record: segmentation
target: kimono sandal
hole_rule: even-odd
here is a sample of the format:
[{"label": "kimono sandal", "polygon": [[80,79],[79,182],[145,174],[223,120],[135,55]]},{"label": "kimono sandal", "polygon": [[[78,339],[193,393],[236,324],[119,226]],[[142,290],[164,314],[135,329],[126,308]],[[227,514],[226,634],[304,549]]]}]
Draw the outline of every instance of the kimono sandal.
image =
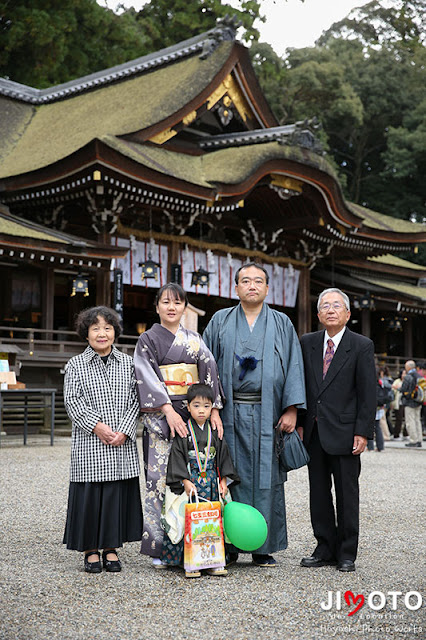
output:
[{"label": "kimono sandal", "polygon": [[[100,554],[97,550],[95,551],[90,551],[86,553],[84,557],[84,568],[85,572],[92,573],[101,573],[102,567],[100,560]],[[89,562],[88,557],[92,555],[97,555],[99,559],[95,562]]]},{"label": "kimono sandal", "polygon": [[206,573],[209,575],[216,576],[224,576],[228,574],[228,572],[225,568],[221,567],[217,567],[219,568],[212,568],[206,569]]},{"label": "kimono sandal", "polygon": [[188,578],[196,578],[201,577],[201,572],[199,571],[185,571],[185,577]]},{"label": "kimono sandal", "polygon": [[[103,565],[107,572],[120,572],[122,567],[115,549],[109,549],[103,551],[102,555]],[[117,556],[117,560],[108,560],[107,557],[108,554],[114,554]]]},{"label": "kimono sandal", "polygon": [[152,561],[152,566],[157,570],[164,570],[168,569],[169,565],[165,563],[162,562],[159,557],[154,557]]}]

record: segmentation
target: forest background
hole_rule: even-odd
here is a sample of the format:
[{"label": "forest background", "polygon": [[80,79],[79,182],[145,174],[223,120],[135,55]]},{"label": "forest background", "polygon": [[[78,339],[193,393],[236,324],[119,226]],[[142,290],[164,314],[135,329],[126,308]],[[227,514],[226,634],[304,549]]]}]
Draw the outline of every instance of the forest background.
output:
[{"label": "forest background", "polygon": [[[317,116],[322,126],[319,135],[330,160],[337,170],[345,196],[349,200],[385,214],[426,224],[426,14],[423,0],[374,0],[350,12],[346,18],[334,24],[322,34],[313,47],[288,49],[280,57],[269,44],[260,42],[257,24],[262,21],[261,0],[233,0],[232,5],[218,0],[150,0],[139,10],[122,7],[114,11],[98,4],[95,0],[0,0],[0,76],[38,88],[43,88],[68,81],[150,53],[197,35],[214,27],[218,18],[235,14],[242,23],[237,35],[249,48],[252,61],[264,93],[281,125]],[[426,246],[409,259],[426,265]]]}]

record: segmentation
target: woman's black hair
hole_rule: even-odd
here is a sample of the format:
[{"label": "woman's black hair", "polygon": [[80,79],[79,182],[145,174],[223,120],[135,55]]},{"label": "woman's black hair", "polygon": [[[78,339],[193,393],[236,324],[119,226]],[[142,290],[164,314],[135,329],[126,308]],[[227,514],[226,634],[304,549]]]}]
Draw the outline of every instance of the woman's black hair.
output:
[{"label": "woman's black hair", "polygon": [[120,318],[114,310],[105,306],[98,306],[85,309],[78,314],[75,325],[76,331],[83,340],[87,339],[88,335],[88,331],[91,326],[97,323],[98,317],[102,317],[105,321],[107,323],[113,326],[115,333],[115,340],[122,334],[122,327]]},{"label": "woman's black hair", "polygon": [[164,292],[169,292],[174,298],[179,300],[185,304],[185,308],[188,304],[188,299],[187,294],[183,288],[179,284],[175,283],[167,283],[158,290],[156,295],[154,304],[157,306]]},{"label": "woman's black hair", "polygon": [[210,400],[213,404],[215,397],[213,389],[208,385],[200,383],[197,383],[190,386],[187,395],[187,400],[188,404],[197,397],[204,399]]},{"label": "woman's black hair", "polygon": [[267,271],[261,264],[254,262],[250,262],[245,264],[244,264],[236,271],[235,276],[235,284],[238,285],[240,272],[245,269],[250,267],[254,267],[264,272],[267,286],[269,283],[269,275]]}]

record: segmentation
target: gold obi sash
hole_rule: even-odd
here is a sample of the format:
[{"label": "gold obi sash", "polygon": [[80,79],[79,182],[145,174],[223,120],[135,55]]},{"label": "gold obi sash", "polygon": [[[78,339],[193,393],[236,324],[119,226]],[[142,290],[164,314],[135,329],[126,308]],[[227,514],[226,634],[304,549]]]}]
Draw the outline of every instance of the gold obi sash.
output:
[{"label": "gold obi sash", "polygon": [[162,365],[159,367],[168,391],[169,395],[186,395],[190,385],[199,382],[198,369],[196,364],[179,363],[179,364]]}]

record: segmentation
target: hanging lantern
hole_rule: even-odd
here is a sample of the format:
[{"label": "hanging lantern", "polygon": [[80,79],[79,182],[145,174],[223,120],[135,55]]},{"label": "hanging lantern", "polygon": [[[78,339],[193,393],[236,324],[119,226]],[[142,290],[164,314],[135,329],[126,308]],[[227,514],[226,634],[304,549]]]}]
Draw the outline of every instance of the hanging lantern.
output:
[{"label": "hanging lantern", "polygon": [[209,285],[209,272],[204,269],[200,266],[198,270],[192,272],[191,286],[199,286],[203,287]]},{"label": "hanging lantern", "polygon": [[398,316],[394,316],[387,319],[387,329],[390,331],[395,332],[402,331],[403,329],[402,323],[403,319]]},{"label": "hanging lantern", "polygon": [[77,292],[78,293],[83,293],[84,297],[90,296],[89,295],[88,283],[88,279],[80,274],[73,278],[72,284],[72,288],[71,297],[75,296]]},{"label": "hanging lantern", "polygon": [[374,297],[368,292],[360,296],[354,297],[354,307],[357,309],[361,309],[373,311],[375,308]]},{"label": "hanging lantern", "polygon": [[149,227],[150,239],[148,249],[148,255],[147,259],[139,264],[142,270],[141,277],[142,283],[146,277],[146,279],[153,279],[158,280],[158,270],[162,265],[152,260],[152,251],[155,246],[155,242],[152,236],[152,209],[150,206],[149,211]]},{"label": "hanging lantern", "polygon": [[148,259],[138,265],[142,268],[141,280],[153,278],[153,279],[158,280],[158,269],[162,266],[158,263],[153,261],[150,252],[148,255]]}]

